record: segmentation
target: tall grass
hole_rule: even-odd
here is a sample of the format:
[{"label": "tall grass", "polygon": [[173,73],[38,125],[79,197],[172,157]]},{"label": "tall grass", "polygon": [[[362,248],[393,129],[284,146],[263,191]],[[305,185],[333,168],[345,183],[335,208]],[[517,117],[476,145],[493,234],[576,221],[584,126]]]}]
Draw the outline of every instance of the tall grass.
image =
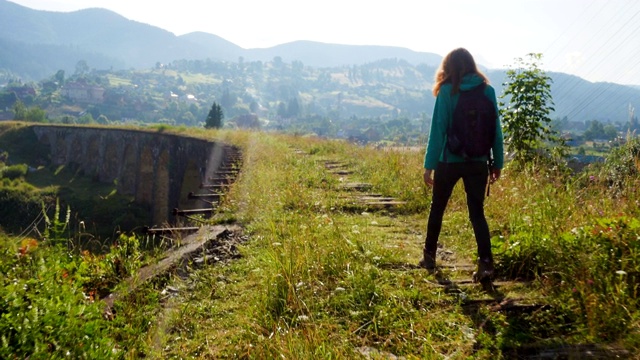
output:
[{"label": "tall grass", "polygon": [[[409,359],[484,359],[507,358],[509,349],[542,344],[596,344],[621,346],[634,353],[640,346],[637,300],[640,253],[640,231],[636,174],[629,167],[636,158],[627,156],[611,160],[631,171],[626,175],[613,171],[623,181],[611,181],[612,164],[568,176],[533,167],[522,170],[505,169],[501,180],[493,185],[485,206],[501,280],[527,280],[501,288],[505,296],[523,298],[544,306],[520,313],[496,310],[496,304],[467,306],[465,300],[490,296],[478,287],[462,288],[455,292],[434,285],[436,278],[415,266],[421,255],[430,194],[422,183],[422,152],[384,151],[331,140],[253,132],[187,131],[184,135],[221,138],[240,146],[243,152],[242,172],[220,208],[238,221],[251,240],[240,248],[242,259],[192,271],[187,279],[173,279],[172,287],[182,289],[172,302],[174,308],[161,328],[162,336],[146,337],[163,305],[152,283],[141,297],[122,300],[114,323],[100,326],[122,326],[116,335],[101,335],[105,343],[120,350],[118,357],[132,356],[198,358],[354,358],[403,356]],[[447,209],[441,241],[452,263],[471,263],[475,258],[475,242],[468,218],[463,187],[457,186]],[[346,182],[370,182],[373,192],[407,201],[395,209],[370,209],[353,202],[351,194],[340,187]],[[107,273],[109,256],[92,260],[87,256],[84,269]],[[343,162],[353,173],[347,176],[334,175],[323,166],[328,161]],[[123,249],[111,256],[132,259],[138,255]],[[446,276],[471,276],[463,273],[445,271]]]},{"label": "tall grass", "polygon": [[[537,284],[529,290],[536,299],[545,294],[551,307],[548,316],[536,313],[520,321],[535,322],[517,332],[508,319],[489,314],[495,330],[489,334],[476,331],[475,317],[466,316],[442,298],[443,293],[424,285],[427,275],[419,271],[390,272],[384,264],[418,261],[430,194],[422,185],[422,154],[397,151],[388,152],[309,138],[271,138],[249,140],[247,169],[238,188],[238,212],[255,240],[246,250],[247,263],[259,270],[252,271],[251,281],[260,292],[247,306],[250,314],[242,321],[251,331],[238,330],[252,346],[244,349],[249,357],[325,357],[348,358],[357,356],[359,346],[366,345],[396,354],[412,355],[422,358],[478,356],[490,358],[505,348],[536,339],[570,343],[624,340],[633,343],[637,337],[635,267],[637,257],[631,240],[637,232],[631,222],[623,221],[627,234],[624,240],[608,243],[583,235],[606,218],[620,219],[619,214],[634,216],[637,197],[631,187],[623,194],[613,196],[609,187],[589,179],[591,175],[560,176],[544,169],[533,168],[517,172],[506,169],[502,180],[493,185],[486,209],[492,231],[494,247],[501,275],[508,278],[532,280]],[[376,192],[406,200],[408,204],[392,213],[342,212],[334,206],[341,196],[338,177],[328,174],[323,165],[328,160],[345,162],[354,172],[348,180],[370,182]],[[475,245],[467,217],[463,191],[458,185],[447,212],[443,243],[454,248],[470,261],[474,258]],[[596,256],[604,246],[627,255],[608,257]],[[595,263],[621,263],[628,264],[619,269],[598,267],[586,272]],[[596,283],[599,291],[596,297],[592,285],[588,293],[578,285]],[[391,225],[388,230],[371,224],[384,222]],[[306,155],[295,153],[293,149],[302,150]]]}]

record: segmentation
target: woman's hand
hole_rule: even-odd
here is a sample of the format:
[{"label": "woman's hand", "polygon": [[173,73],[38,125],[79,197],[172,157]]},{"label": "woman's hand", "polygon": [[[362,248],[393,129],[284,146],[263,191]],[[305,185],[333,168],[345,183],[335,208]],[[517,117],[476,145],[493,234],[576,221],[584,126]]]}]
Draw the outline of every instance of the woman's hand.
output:
[{"label": "woman's hand", "polygon": [[423,176],[425,185],[429,186],[429,187],[433,186],[434,181],[432,177],[432,174],[433,170],[429,169],[425,169],[424,175]]},{"label": "woman's hand", "polygon": [[497,181],[500,178],[501,174],[501,169],[495,168],[491,168],[490,171],[490,182],[493,183]]}]

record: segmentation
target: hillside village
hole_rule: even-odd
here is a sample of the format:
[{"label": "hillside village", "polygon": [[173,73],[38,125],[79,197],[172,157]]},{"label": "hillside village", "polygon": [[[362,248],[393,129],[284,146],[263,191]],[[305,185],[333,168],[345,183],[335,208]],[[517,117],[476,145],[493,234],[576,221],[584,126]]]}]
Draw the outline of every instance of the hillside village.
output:
[{"label": "hillside village", "polygon": [[[28,109],[44,109],[44,118],[31,120],[70,124],[161,124],[192,127],[201,127],[213,102],[220,104],[224,114],[224,126],[230,128],[256,128],[347,139],[360,143],[373,143],[409,146],[424,143],[434,100],[430,92],[432,67],[422,66],[415,67],[401,60],[386,60],[362,66],[315,69],[296,62],[288,64],[276,58],[273,62],[230,63],[205,61],[178,61],[171,64],[156,64],[155,68],[142,71],[124,71],[90,70],[84,61],[79,62],[74,73],[67,77],[63,70],[39,82],[24,83],[19,80],[11,81],[0,88],[0,120],[10,120],[15,118],[15,105],[20,102]],[[628,103],[627,116],[610,122],[587,119],[556,118],[553,124],[554,129],[564,133],[571,146],[579,146],[588,140],[601,145],[624,138],[627,132],[640,130],[634,107]]]}]

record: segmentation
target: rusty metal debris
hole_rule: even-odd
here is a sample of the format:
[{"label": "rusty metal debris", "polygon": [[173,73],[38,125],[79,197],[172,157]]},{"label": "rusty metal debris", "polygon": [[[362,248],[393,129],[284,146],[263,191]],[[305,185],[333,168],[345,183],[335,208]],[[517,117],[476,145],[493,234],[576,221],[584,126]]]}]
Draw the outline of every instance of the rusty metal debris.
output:
[{"label": "rusty metal debris", "polygon": [[172,233],[181,232],[193,232],[197,231],[201,228],[199,227],[178,227],[156,228],[152,228],[146,227],[142,229],[144,233],[153,235],[158,234]]},{"label": "rusty metal debris", "polygon": [[199,199],[203,198],[212,199],[217,199],[219,200],[223,195],[224,194],[218,193],[212,193],[198,194],[191,192],[188,194],[188,198],[191,199]]},{"label": "rusty metal debris", "polygon": [[172,212],[173,215],[176,216],[186,215],[195,214],[204,214],[211,213],[216,210],[213,208],[187,209],[181,210],[177,208],[174,208]]}]

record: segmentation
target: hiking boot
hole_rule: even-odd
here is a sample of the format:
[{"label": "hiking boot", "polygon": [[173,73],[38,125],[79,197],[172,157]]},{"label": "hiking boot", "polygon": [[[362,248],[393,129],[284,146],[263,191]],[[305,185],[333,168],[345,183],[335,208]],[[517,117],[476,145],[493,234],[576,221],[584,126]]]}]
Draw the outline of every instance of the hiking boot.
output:
[{"label": "hiking boot", "polygon": [[478,262],[478,268],[477,272],[474,272],[473,277],[473,282],[480,282],[484,280],[491,280],[494,275],[495,270],[494,269],[493,259],[480,259]]},{"label": "hiking boot", "polygon": [[436,269],[436,265],[435,256],[430,255],[425,253],[422,260],[421,259],[418,265],[423,268],[424,268],[429,271],[433,271]]}]

